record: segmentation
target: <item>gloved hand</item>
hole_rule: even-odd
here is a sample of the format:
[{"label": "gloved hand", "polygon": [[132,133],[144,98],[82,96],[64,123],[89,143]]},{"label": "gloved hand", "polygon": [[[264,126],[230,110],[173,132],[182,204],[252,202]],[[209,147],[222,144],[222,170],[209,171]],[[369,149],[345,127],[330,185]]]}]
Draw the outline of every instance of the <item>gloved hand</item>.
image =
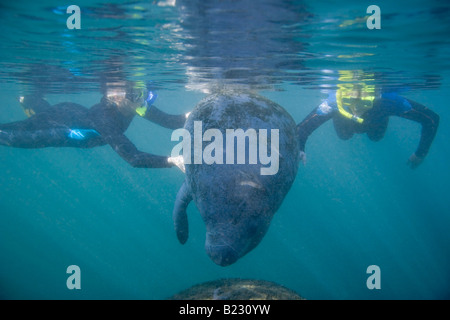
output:
[{"label": "gloved hand", "polygon": [[183,156],[180,155],[175,157],[170,157],[168,158],[168,162],[176,166],[184,173],[185,173],[185,169],[184,160]]},{"label": "gloved hand", "polygon": [[410,169],[415,169],[423,162],[424,158],[418,156],[414,153],[413,153],[408,160],[407,164],[412,168]]}]

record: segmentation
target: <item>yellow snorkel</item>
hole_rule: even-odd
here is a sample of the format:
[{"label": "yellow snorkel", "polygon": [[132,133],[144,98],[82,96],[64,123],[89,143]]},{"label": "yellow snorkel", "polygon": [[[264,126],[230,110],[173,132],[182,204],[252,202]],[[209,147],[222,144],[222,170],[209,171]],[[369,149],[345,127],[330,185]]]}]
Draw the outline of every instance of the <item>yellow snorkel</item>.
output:
[{"label": "yellow snorkel", "polygon": [[355,76],[354,71],[348,71],[344,70],[339,72],[340,75],[339,80],[344,82],[351,81],[353,83],[339,83],[336,93],[336,101],[338,109],[341,115],[358,123],[362,124],[365,120],[362,117],[366,111],[373,107],[373,102],[375,99],[375,85],[369,85],[364,82],[354,82]]},{"label": "yellow snorkel", "polygon": [[140,80],[132,82],[131,83],[131,87],[126,91],[128,91],[127,96],[128,99],[133,102],[142,101],[142,105],[141,106],[136,108],[136,112],[139,116],[144,117],[147,111],[148,107],[145,99],[146,99],[147,90],[144,82]]},{"label": "yellow snorkel", "polygon": [[132,91],[135,92],[139,93],[139,96],[134,97],[135,100],[142,100],[143,104],[135,110],[138,115],[142,117],[144,117],[151,106],[156,100],[157,96],[156,92],[153,91],[148,88],[146,84],[144,84],[141,80],[134,85]]}]

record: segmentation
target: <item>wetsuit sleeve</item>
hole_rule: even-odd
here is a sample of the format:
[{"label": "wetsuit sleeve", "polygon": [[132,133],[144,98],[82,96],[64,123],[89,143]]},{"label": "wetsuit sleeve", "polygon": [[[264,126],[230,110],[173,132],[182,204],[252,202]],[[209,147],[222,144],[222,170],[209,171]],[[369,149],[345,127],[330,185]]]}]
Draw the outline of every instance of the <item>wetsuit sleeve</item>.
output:
[{"label": "wetsuit sleeve", "polygon": [[299,143],[300,151],[305,151],[305,147],[307,139],[312,133],[315,130],[319,127],[324,123],[332,118],[334,111],[328,105],[326,101],[312,111],[301,123],[297,125],[296,129]]},{"label": "wetsuit sleeve", "polygon": [[165,168],[172,167],[174,164],[169,163],[167,157],[156,155],[151,154],[139,151],[135,146],[125,135],[121,134],[122,135],[102,135],[105,141],[112,147],[115,152],[132,166],[138,168]]},{"label": "wetsuit sleeve", "polygon": [[126,117],[120,113],[115,105],[107,103],[106,99],[100,103],[90,108],[89,118],[92,123],[92,128],[96,130],[100,135],[105,144],[109,144],[116,153],[133,167],[142,168],[164,168],[173,166],[173,164],[169,163],[167,157],[146,153],[138,150],[134,144],[124,135],[124,133],[133,119],[133,115]]},{"label": "wetsuit sleeve", "polygon": [[153,105],[148,108],[148,109],[142,117],[157,124],[163,127],[174,130],[178,128],[182,128],[185,124],[186,118],[185,114],[178,115],[174,115],[168,114],[160,110]]},{"label": "wetsuit sleeve", "polygon": [[420,123],[422,127],[421,132],[421,136],[419,144],[417,149],[415,153],[417,157],[423,158],[426,156],[433,141],[437,131],[439,124],[440,119],[439,115],[434,112],[426,107],[416,102],[406,99],[412,107],[410,110],[397,114],[398,116]]}]

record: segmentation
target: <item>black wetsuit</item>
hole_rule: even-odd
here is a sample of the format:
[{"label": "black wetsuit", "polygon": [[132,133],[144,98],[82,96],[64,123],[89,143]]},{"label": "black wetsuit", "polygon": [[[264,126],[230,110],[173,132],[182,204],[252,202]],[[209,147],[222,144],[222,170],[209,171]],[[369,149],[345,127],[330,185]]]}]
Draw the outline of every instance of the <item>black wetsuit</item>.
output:
[{"label": "black wetsuit", "polygon": [[297,126],[297,130],[299,138],[300,149],[304,152],[306,142],[311,133],[321,125],[332,118],[337,135],[344,140],[350,139],[356,133],[366,133],[371,140],[378,141],[383,138],[387,128],[390,116],[397,116],[417,122],[422,125],[421,138],[417,149],[414,154],[422,159],[426,156],[434,138],[439,124],[439,116],[431,110],[420,104],[391,93],[387,94],[383,94],[380,99],[375,99],[372,108],[362,115],[363,123],[359,123],[347,118],[340,113],[338,109],[335,101],[327,100],[315,109]]},{"label": "black wetsuit", "polygon": [[[101,102],[88,109],[81,105],[67,102],[44,108],[26,120],[0,125],[0,145],[4,145],[21,148],[69,147],[84,148],[91,148],[108,144],[125,160],[134,167],[155,168],[171,167],[173,165],[167,162],[167,157],[141,152],[135,146],[124,134],[136,114],[124,115],[119,111],[116,105],[103,98]],[[169,115],[159,110],[154,106],[150,106],[143,117],[167,128],[174,129],[182,127],[185,121],[185,115]],[[87,135],[82,139],[70,138],[71,130],[90,130],[97,133]],[[44,99],[35,99],[34,104],[41,107],[46,104]]]}]

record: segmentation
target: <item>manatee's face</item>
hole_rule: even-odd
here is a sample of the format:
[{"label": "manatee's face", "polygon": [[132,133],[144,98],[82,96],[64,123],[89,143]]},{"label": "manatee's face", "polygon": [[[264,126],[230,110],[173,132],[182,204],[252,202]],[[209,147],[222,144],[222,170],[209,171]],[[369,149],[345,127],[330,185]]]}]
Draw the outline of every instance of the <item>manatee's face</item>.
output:
[{"label": "manatee's face", "polygon": [[206,226],[206,234],[205,249],[210,258],[218,265],[225,266],[232,264],[247,253],[257,246],[267,231],[272,217],[276,210],[270,202],[267,190],[259,179],[253,179],[231,176],[223,180],[219,188],[215,190],[211,188],[205,188],[201,202],[197,203],[198,207]]}]

